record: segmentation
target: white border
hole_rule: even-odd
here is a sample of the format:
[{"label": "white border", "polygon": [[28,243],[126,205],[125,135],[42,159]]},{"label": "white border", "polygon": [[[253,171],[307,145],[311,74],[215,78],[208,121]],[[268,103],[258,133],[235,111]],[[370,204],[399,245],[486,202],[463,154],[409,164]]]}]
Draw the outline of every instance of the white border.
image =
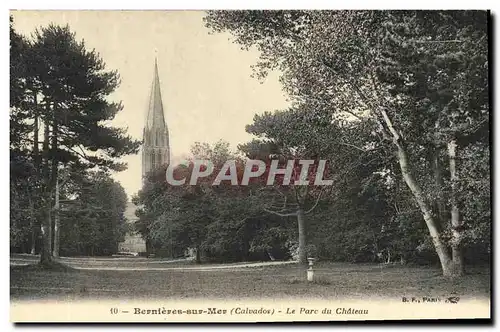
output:
[{"label": "white border", "polygon": [[57,1],[44,1],[28,0],[18,1],[6,0],[7,8],[14,9],[115,9],[133,9],[138,10],[143,9],[156,10],[160,9],[181,10],[196,9],[200,10],[211,9],[489,9],[496,7],[494,1],[481,0],[477,1],[438,1],[432,0],[410,1],[393,0],[377,1],[356,0],[342,1],[308,0],[308,1],[289,0],[285,1],[281,0],[257,0],[249,1],[227,0],[206,1],[198,0],[186,0],[175,2],[168,2],[150,0],[138,1],[110,1],[88,0],[84,2],[70,1],[61,0]]}]

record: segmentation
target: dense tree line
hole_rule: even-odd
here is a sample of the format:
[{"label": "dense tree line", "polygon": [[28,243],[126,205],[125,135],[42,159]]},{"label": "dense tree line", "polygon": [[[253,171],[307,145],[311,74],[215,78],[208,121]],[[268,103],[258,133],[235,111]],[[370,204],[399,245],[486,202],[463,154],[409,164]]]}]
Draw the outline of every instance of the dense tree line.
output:
[{"label": "dense tree line", "polygon": [[53,257],[60,254],[96,254],[114,251],[113,245],[122,235],[124,206],[126,201],[122,187],[110,179],[109,170],[124,170],[126,165],[119,161],[120,156],[137,152],[140,143],[130,138],[124,129],[112,127],[107,124],[123,107],[120,103],[110,102],[108,96],[119,86],[119,74],[115,71],[107,71],[104,62],[95,50],[87,50],[84,41],[78,41],[68,26],[63,27],[52,25],[35,30],[31,36],[22,36],[15,32],[12,17],[10,27],[10,134],[11,250],[41,253],[41,264],[49,266]]},{"label": "dense tree line", "polygon": [[[475,262],[489,258],[491,221],[490,202],[488,59],[488,18],[486,12],[478,11],[212,11],[204,18],[208,27],[217,32],[229,32],[244,49],[255,48],[262,54],[255,68],[256,76],[263,79],[270,70],[280,70],[283,89],[292,99],[292,108],[259,114],[245,129],[257,138],[239,147],[242,159],[325,159],[330,161],[328,173],[334,181],[331,191],[299,188],[273,188],[272,192],[243,189],[223,191],[185,188],[177,192],[163,183],[144,187],[137,200],[145,206],[140,224],[145,236],[161,245],[169,237],[171,248],[196,247],[214,257],[224,259],[238,247],[248,252],[247,242],[255,244],[252,248],[267,249],[274,243],[298,243],[300,260],[308,253],[330,260],[439,263],[445,276],[461,276],[464,272],[464,260]],[[253,233],[247,229],[248,223],[264,227]],[[315,209],[305,218],[302,213],[311,206]],[[162,203],[180,200],[170,208]]]},{"label": "dense tree line", "polygon": [[[299,159],[328,160],[325,176],[333,181],[333,186],[265,185],[262,175],[247,186],[230,184],[228,180],[212,186],[217,170],[198,185],[170,186],[165,180],[165,167],[151,174],[134,201],[141,207],[136,228],[147,242],[148,252],[179,257],[189,248],[195,251],[197,260],[230,261],[297,258],[303,262],[308,255],[330,260],[364,262],[439,263],[445,276],[462,276],[465,264],[489,261],[491,224],[488,68],[488,16],[484,11],[212,11],[205,17],[206,26],[216,32],[229,32],[244,49],[257,48],[261,55],[254,68],[257,77],[263,80],[271,69],[281,72],[281,82],[292,103],[289,109],[273,110],[255,116],[245,129],[256,138],[231,152],[227,143],[195,144],[189,162],[175,168],[176,175],[190,175],[199,159],[211,160],[218,171],[231,158],[240,177],[245,162],[252,158],[266,163]],[[119,157],[137,152],[139,145],[124,130],[106,125],[123,107],[107,99],[120,83],[118,73],[108,70],[97,52],[88,50],[67,27],[50,26],[36,30],[30,38],[16,34],[11,21],[10,34],[10,173],[11,247],[12,251],[41,252],[41,262],[49,265],[55,255],[105,255],[114,252],[126,229],[123,213],[127,199],[120,185],[111,179],[108,171],[125,169]],[[294,169],[295,178],[301,169]]]}]

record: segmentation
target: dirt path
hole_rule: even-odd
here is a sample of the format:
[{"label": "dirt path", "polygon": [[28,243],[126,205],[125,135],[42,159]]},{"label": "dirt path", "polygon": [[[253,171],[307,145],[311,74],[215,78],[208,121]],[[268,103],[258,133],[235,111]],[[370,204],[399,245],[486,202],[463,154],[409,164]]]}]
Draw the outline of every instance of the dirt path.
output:
[{"label": "dirt path", "polygon": [[[205,265],[195,266],[189,265],[189,259],[161,260],[156,259],[119,257],[117,258],[71,257],[62,257],[59,261],[73,268],[81,270],[120,271],[210,271],[234,269],[273,266],[280,265],[295,264],[295,261],[279,261],[238,263]],[[38,262],[38,256],[32,255],[18,255],[10,257],[10,266],[25,266]],[[175,263],[187,264],[184,266],[157,266],[163,264],[170,265]],[[154,263],[154,267],[150,266]]]},{"label": "dirt path", "polygon": [[225,270],[230,269],[249,268],[271,266],[291,264],[297,263],[294,261],[276,261],[272,262],[259,262],[253,263],[231,264],[225,264],[205,266],[197,266],[175,267],[74,267],[82,270],[91,270],[114,271],[173,271],[177,270],[202,271]]}]

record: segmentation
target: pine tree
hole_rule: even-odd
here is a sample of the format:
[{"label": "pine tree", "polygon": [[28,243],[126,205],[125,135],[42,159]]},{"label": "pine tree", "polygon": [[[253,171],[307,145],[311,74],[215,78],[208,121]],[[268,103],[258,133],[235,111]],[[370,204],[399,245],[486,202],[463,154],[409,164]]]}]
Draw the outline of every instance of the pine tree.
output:
[{"label": "pine tree", "polygon": [[105,124],[114,118],[117,113],[123,109],[123,104],[109,101],[109,96],[119,85],[119,74],[115,71],[107,71],[103,60],[95,50],[87,50],[84,41],[77,41],[69,26],[63,27],[51,25],[37,29],[27,43],[28,49],[24,54],[25,73],[30,73],[22,81],[25,85],[19,89],[29,102],[20,106],[26,116],[19,120],[11,116],[19,125],[32,124],[31,133],[33,144],[30,152],[35,164],[36,176],[41,182],[41,210],[43,246],[41,253],[41,264],[50,265],[52,258],[52,215],[59,212],[54,210],[54,196],[60,167],[95,168],[110,169],[119,171],[125,169],[126,165],[118,160],[121,156],[138,152],[140,142],[134,140],[126,134],[126,130]]}]

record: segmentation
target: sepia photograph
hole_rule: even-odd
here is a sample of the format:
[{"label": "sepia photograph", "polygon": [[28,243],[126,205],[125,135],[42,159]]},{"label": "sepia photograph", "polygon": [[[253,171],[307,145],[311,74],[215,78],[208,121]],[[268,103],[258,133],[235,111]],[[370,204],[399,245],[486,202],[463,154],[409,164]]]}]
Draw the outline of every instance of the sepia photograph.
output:
[{"label": "sepia photograph", "polygon": [[492,199],[491,194],[491,13],[486,10],[13,10],[9,11],[10,117],[9,131],[10,175],[10,321],[14,323],[143,322],[167,323],[278,322],[441,321],[470,320],[491,324]]}]

